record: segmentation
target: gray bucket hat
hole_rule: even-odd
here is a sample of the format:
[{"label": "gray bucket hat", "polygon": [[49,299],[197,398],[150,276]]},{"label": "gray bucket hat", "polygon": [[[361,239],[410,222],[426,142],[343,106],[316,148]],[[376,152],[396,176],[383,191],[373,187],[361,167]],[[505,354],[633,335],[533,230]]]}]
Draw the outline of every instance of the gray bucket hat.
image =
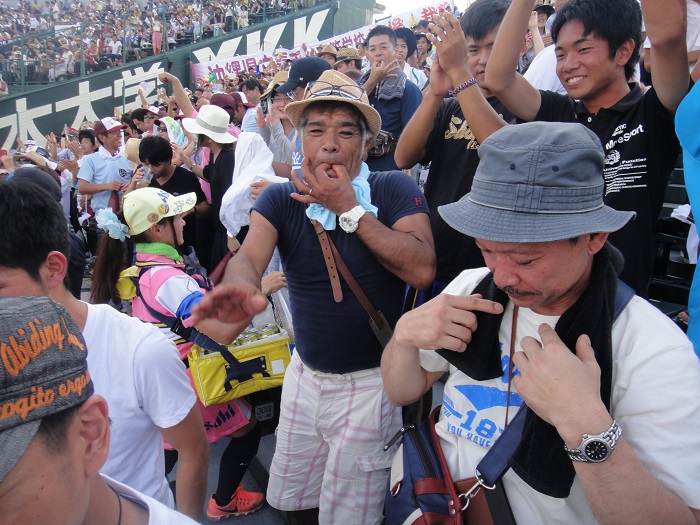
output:
[{"label": "gray bucket hat", "polygon": [[604,187],[603,177],[604,153],[599,138],[582,124],[533,122],[524,124],[506,126],[492,135],[481,144],[479,151],[480,160],[470,192],[457,202],[439,207],[439,213],[448,225],[462,233],[478,239],[500,242],[531,243],[563,240],[590,233],[617,231],[635,216],[635,212],[614,210],[603,203]]}]

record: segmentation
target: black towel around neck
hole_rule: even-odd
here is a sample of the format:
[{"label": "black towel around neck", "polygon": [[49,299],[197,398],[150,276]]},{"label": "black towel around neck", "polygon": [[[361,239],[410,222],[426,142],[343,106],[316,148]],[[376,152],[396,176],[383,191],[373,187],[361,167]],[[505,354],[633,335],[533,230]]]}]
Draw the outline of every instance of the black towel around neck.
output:
[{"label": "black towel around neck", "polygon": [[[570,309],[563,313],[554,329],[566,346],[574,352],[579,335],[586,334],[590,337],[597,361],[601,369],[601,399],[609,410],[612,381],[612,345],[611,334],[617,285],[617,275],[622,264],[622,255],[607,242],[594,258],[590,281],[584,293]],[[564,449],[564,443],[554,427],[543,420],[528,408],[522,440],[516,452],[509,462],[514,471],[532,488],[546,495],[557,498],[568,497],[575,473],[572,463]],[[501,352],[498,337],[502,316],[476,312],[478,326],[466,352],[460,353],[438,349],[439,354],[472,378],[479,381],[500,377],[503,372],[501,366]],[[508,301],[508,296],[494,285],[493,276],[490,272],[476,287],[473,292],[505,306]]]}]

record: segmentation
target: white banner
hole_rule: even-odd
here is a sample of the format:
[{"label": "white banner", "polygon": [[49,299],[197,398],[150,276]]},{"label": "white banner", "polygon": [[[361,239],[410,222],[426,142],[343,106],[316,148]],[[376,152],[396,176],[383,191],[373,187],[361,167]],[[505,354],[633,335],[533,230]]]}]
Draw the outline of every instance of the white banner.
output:
[{"label": "white banner", "polygon": [[[301,47],[290,50],[284,49],[278,49],[273,52],[266,51],[245,55],[239,55],[226,59],[220,59],[208,62],[195,63],[191,65],[193,79],[208,79],[213,72],[218,80],[223,78],[230,74],[247,73],[250,68],[256,68],[261,61],[264,65],[272,60],[277,59],[278,65],[288,59],[295,60],[302,56]],[[428,6],[420,7],[383,21],[381,25],[386,25],[394,29],[402,27],[411,27],[421,20],[431,21],[435,15],[443,12],[450,2],[443,2],[436,6]],[[310,47],[330,44],[337,48],[349,46],[356,47],[365,40],[370,30],[378,24],[372,24],[322,41],[310,42],[305,43]]]}]

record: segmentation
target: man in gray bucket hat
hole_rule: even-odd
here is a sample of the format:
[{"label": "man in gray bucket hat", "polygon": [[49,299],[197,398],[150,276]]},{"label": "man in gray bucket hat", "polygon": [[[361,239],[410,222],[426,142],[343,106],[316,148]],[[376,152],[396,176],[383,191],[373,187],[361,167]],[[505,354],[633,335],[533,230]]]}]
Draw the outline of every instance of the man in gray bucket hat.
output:
[{"label": "man in gray bucket hat", "polygon": [[608,234],[623,227],[635,213],[614,210],[603,204],[603,148],[594,133],[579,124],[531,123],[503,128],[485,140],[478,151],[481,158],[470,194],[438,210],[449,226],[475,238],[488,268],[465,270],[438,297],[402,317],[382,357],[382,376],[389,401],[399,405],[410,404],[424,394],[445,372],[449,373],[436,429],[453,481],[474,476],[475,469],[521,406],[525,405],[523,434],[501,484],[517,523],[700,523],[700,365],[686,336],[666,317],[616,279],[622,263],[620,253],[607,242]]}]

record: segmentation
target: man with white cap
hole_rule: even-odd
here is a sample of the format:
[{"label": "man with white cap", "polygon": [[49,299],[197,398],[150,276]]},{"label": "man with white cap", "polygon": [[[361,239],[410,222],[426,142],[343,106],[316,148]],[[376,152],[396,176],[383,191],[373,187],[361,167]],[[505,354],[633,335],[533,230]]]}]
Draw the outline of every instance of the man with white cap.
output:
[{"label": "man with white cap", "polygon": [[382,357],[382,371],[390,402],[402,405],[415,401],[447,371],[443,408],[435,427],[454,481],[474,475],[475,468],[513,419],[519,405],[525,405],[523,434],[515,451],[505,457],[512,469],[505,474],[502,485],[517,523],[700,523],[700,365],[687,338],[672,322],[618,280],[622,255],[607,242],[609,233],[619,230],[636,214],[603,205],[604,150],[595,134],[579,124],[533,123],[504,127],[482,142],[479,152],[481,159],[470,193],[459,201],[438,208],[448,225],[476,239],[488,268],[465,270],[436,298],[402,317]]},{"label": "man with white cap", "polygon": [[143,123],[140,129],[143,132],[141,136],[143,137],[152,136],[157,136],[157,132],[155,122],[160,116],[160,111],[158,107],[154,106],[149,106],[144,104],[144,107],[142,107],[143,115]]},{"label": "man with white cap", "polygon": [[270,470],[267,501],[278,509],[290,511],[290,523],[356,524],[381,524],[384,489],[393,452],[382,447],[401,425],[401,411],[387,404],[378,367],[382,349],[401,310],[405,280],[419,288],[427,287],[434,275],[435,257],[425,202],[415,182],[400,172],[371,173],[364,160],[381,123],[378,112],[369,105],[367,95],[345,75],[328,69],[308,88],[305,100],[288,104],[284,110],[301,135],[304,158],[299,176],[293,175],[293,183],[272,184],[258,198],[251,213],[250,230],[239,252],[229,263],[224,282],[203,298],[198,315],[226,319],[242,310],[230,293],[236,289],[252,290],[260,297],[260,279],[277,245],[279,249],[292,304],[296,349],[284,380],[276,449]]},{"label": "man with white cap", "polygon": [[78,189],[81,195],[92,195],[92,208],[95,213],[101,209],[108,207],[111,198],[119,194],[128,187],[132,177],[131,163],[123,154],[122,141],[123,143],[122,132],[126,125],[110,117],[105,117],[94,124],[94,134],[100,144],[98,151],[84,157],[78,175]]}]

